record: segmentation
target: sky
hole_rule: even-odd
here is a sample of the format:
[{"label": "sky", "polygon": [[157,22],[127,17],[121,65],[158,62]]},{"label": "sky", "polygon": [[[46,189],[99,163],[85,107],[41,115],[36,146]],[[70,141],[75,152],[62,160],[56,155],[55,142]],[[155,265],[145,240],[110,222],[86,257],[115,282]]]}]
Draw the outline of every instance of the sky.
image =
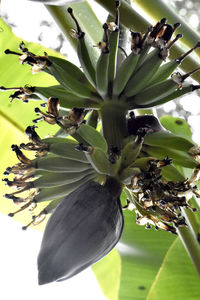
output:
[{"label": "sky", "polygon": [[39,300],[44,299],[53,300],[57,299],[62,300],[95,300],[101,300],[106,299],[100,289],[92,271],[88,269],[76,276],[66,281],[53,283],[41,286],[38,285],[37,280],[37,257],[42,237],[42,233],[35,229],[30,228],[26,231],[21,230],[22,225],[14,220],[0,213],[1,242],[0,251],[0,274],[1,290],[0,294],[3,295],[4,300],[16,299],[25,300]]}]

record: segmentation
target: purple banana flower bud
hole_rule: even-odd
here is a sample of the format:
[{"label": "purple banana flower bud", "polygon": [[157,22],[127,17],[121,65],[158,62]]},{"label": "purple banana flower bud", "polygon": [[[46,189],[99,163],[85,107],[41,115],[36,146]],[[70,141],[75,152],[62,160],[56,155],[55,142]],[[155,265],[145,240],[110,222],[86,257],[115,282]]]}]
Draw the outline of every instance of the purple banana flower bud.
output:
[{"label": "purple banana flower bud", "polygon": [[159,121],[155,116],[151,115],[146,115],[136,116],[132,113],[130,116],[130,118],[128,120],[128,130],[129,134],[136,135],[139,129],[144,128],[147,130],[147,133],[151,133],[165,130],[163,126],[161,125]]},{"label": "purple banana flower bud", "polygon": [[39,280],[39,284],[45,284],[54,281],[61,281],[70,278],[96,262],[110,252],[120,239],[123,228],[124,220],[119,196],[121,190],[116,191],[115,186],[106,184],[103,186],[93,181],[90,181],[80,187],[62,200],[48,221],[44,234],[38,259]]}]

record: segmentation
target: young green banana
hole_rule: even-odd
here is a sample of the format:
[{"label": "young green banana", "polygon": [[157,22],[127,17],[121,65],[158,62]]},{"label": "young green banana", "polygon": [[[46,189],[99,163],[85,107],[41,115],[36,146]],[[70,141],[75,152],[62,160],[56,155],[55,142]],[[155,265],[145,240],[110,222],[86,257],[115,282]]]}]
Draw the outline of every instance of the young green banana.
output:
[{"label": "young green banana", "polygon": [[91,83],[95,86],[96,84],[96,80],[95,71],[96,63],[95,59],[92,54],[91,49],[92,46],[90,44],[85,34],[81,29],[75,17],[74,17],[72,8],[69,7],[67,10],[69,14],[70,14],[76,25],[77,29],[77,30],[75,33],[73,30],[73,34],[78,40],[78,45],[77,52],[81,66],[86,76]]},{"label": "young green banana", "polygon": [[134,52],[131,52],[128,57],[126,57],[120,66],[115,78],[113,86],[113,95],[116,96],[120,95],[121,93],[124,89],[127,83],[134,71],[137,63],[138,61],[139,55]]},{"label": "young green banana", "polygon": [[49,188],[63,185],[70,184],[71,184],[84,178],[85,176],[94,174],[94,172],[92,169],[90,169],[86,170],[81,172],[65,173],[47,172],[40,177],[35,180],[31,182],[30,181],[30,186],[34,188]]},{"label": "young green banana", "polygon": [[134,176],[136,176],[141,173],[141,170],[138,168],[128,167],[124,169],[123,169],[119,176],[120,181],[124,184],[126,185],[130,185]]},{"label": "young green banana", "polygon": [[67,196],[69,194],[88,181],[95,178],[95,173],[92,173],[87,175],[81,179],[72,183],[60,186],[55,187],[43,188],[41,189],[40,193],[35,196],[34,198],[34,202],[38,203],[40,202],[49,201],[53,199]]},{"label": "young green banana", "polygon": [[141,131],[141,134],[138,134],[135,139],[134,141],[131,141],[125,145],[122,151],[121,156],[121,168],[126,168],[132,166],[132,165],[136,159],[138,155],[139,155],[142,148],[142,147],[144,140],[144,136]]},{"label": "young green banana", "polygon": [[104,175],[110,174],[110,166],[111,164],[108,159],[108,155],[102,149],[98,147],[85,146],[85,145],[80,144],[80,145],[76,147],[76,149],[82,152],[84,152],[86,157],[88,161],[91,165],[95,171],[101,174],[106,174]]},{"label": "young green banana", "polygon": [[[172,74],[175,70],[183,61],[191,52],[200,47],[200,42],[198,42],[195,46],[185,53],[178,58],[177,58],[162,65],[158,70],[153,76],[151,80],[149,82],[149,86],[165,80]],[[177,37],[181,38],[181,34],[178,34]]]},{"label": "young green banana", "polygon": [[108,23],[109,28],[111,32],[110,31],[109,38],[109,48],[110,52],[109,56],[108,75],[108,93],[110,98],[112,97],[113,91],[112,92],[113,86],[113,82],[116,75],[117,63],[117,57],[119,41],[119,1],[115,1],[116,13],[115,22],[112,22]]},{"label": "young green banana", "polygon": [[77,144],[71,143],[72,144],[60,143],[57,143],[49,145],[48,150],[50,153],[66,158],[70,160],[72,160],[80,162],[87,163],[87,159],[83,153],[76,150],[75,149],[75,148]]},{"label": "young green banana", "polygon": [[[158,98],[157,99],[153,101],[148,104],[135,104],[134,106],[136,109],[141,108],[148,108],[159,105],[163,104],[180,97],[184,95],[194,91],[198,89],[200,89],[200,85],[195,85],[189,84],[191,85],[183,86],[182,89],[178,89],[171,93],[167,96],[160,98],[162,99]],[[131,104],[130,107],[132,107]]]},{"label": "young green banana", "polygon": [[157,70],[161,64],[163,60],[161,55],[160,53],[160,49],[155,49],[149,55],[150,57],[146,59],[145,63],[132,75],[127,84],[124,90],[123,94],[126,98],[131,97],[132,97],[144,89],[153,75]]},{"label": "young green banana", "polygon": [[60,85],[55,85],[57,86],[43,87],[34,87],[34,94],[38,96],[38,97],[46,102],[49,98],[50,97],[54,97],[59,98],[61,108],[65,108],[67,109],[75,107],[86,108],[97,108],[101,105],[99,104],[101,100],[98,100],[95,95],[94,97],[90,96],[90,98],[86,97],[85,98],[81,97],[66,89]]},{"label": "young green banana", "polygon": [[192,74],[200,70],[200,67],[199,67],[195,69],[183,75],[182,75],[178,72],[174,72],[171,76],[171,78],[165,81],[160,82],[152,86],[148,87],[143,91],[134,96],[127,99],[129,109],[135,108],[142,105],[150,105],[154,103],[158,100],[162,100],[163,98],[167,97],[175,92],[177,88],[181,89],[182,87],[183,82]]},{"label": "young green banana", "polygon": [[101,53],[97,62],[96,69],[96,86],[99,93],[104,100],[105,100],[108,94],[109,94],[108,87],[108,75],[109,61],[110,53],[108,45],[108,27],[107,23],[104,23],[103,25],[104,33],[103,42],[100,42],[99,45],[101,49]]},{"label": "young green banana", "polygon": [[150,104],[167,96],[171,93],[173,93],[178,87],[177,83],[172,78],[154,85],[147,88],[142,91],[136,95],[127,99],[127,101],[129,109],[131,109],[141,105],[146,105]]},{"label": "young green banana", "polygon": [[132,51],[125,59],[122,63],[119,68],[114,82],[113,93],[116,96],[120,95],[121,93],[124,89],[128,81],[136,70],[136,65],[138,69],[138,63],[141,57],[145,52],[146,54],[147,47],[149,50],[150,46],[148,45],[149,46],[144,46],[145,41],[147,36],[149,32],[149,29],[144,35],[143,37],[141,33],[135,32],[131,32],[131,51]]},{"label": "young green banana", "polygon": [[101,148],[106,154],[108,150],[108,146],[106,141],[103,135],[94,128],[93,127],[86,124],[82,124],[78,129],[76,132],[78,134],[90,145],[94,147],[96,147]]},{"label": "young green banana", "polygon": [[132,168],[138,168],[142,171],[146,171],[149,170],[150,162],[151,161],[156,160],[156,158],[152,156],[153,157],[147,156],[149,157],[141,157],[136,159],[132,165],[131,169]]},{"label": "young green banana", "polygon": [[73,172],[77,172],[86,170],[92,167],[87,163],[85,163],[69,159],[57,156],[50,156],[48,155],[42,158],[38,158],[32,161],[32,166],[36,169],[41,170],[45,170],[55,172],[67,172],[65,173]]},{"label": "young green banana", "polygon": [[49,59],[52,63],[48,68],[50,72],[57,80],[60,84],[68,90],[73,91],[71,92],[81,97],[91,97],[94,95],[95,91],[94,89],[89,82],[82,71],[76,66],[67,60],[56,57],[51,57],[50,55]]},{"label": "young green banana", "polygon": [[[13,194],[8,194],[4,195],[6,198],[11,199],[16,203],[26,203],[20,207],[21,208],[16,211],[8,214],[11,218],[12,217],[16,214],[28,208],[32,210],[36,207],[38,203],[42,202],[51,201],[47,207],[49,207],[48,208],[47,212],[51,212],[59,202],[62,198],[68,195],[84,184],[91,180],[94,180],[96,176],[94,172],[93,173],[89,173],[87,174],[79,180],[71,183],[58,186],[41,188],[42,189],[36,189],[32,186],[28,187],[30,188],[34,188],[34,191],[28,195],[29,196],[25,198],[17,197]],[[40,222],[34,222],[32,221],[37,219],[33,219],[30,223],[22,228],[22,229],[26,230],[25,229],[32,224],[36,225]],[[40,214],[40,216],[44,214],[44,209]]]},{"label": "young green banana", "polygon": [[42,143],[45,143],[49,145],[60,143],[65,143],[67,148],[68,144],[71,144],[75,146],[76,145],[76,141],[70,138],[56,137],[51,137],[47,138],[41,139]]}]

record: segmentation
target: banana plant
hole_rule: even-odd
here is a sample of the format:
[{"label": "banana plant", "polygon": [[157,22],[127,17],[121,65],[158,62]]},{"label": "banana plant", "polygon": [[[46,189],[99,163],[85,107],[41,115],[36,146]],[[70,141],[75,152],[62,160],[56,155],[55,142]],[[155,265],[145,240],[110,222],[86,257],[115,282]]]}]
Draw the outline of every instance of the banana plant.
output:
[{"label": "banana plant", "polygon": [[[20,131],[24,129],[28,140],[13,142],[11,149],[16,155],[18,162],[12,166],[7,166],[4,172],[3,181],[8,185],[4,197],[8,199],[2,209],[4,213],[8,208],[7,203],[11,202],[8,215],[21,220],[24,230],[31,226],[45,227],[44,234],[38,258],[38,274],[39,285],[69,279],[91,265],[106,297],[111,300],[118,299],[191,299],[199,295],[200,254],[199,175],[200,171],[199,154],[199,147],[192,139],[190,128],[186,122],[178,118],[164,117],[159,120],[152,114],[144,114],[148,110],[199,89],[200,75],[200,67],[193,58],[191,52],[197,52],[200,45],[198,34],[194,33],[186,24],[180,29],[179,18],[166,9],[162,1],[156,1],[162,14],[157,20],[157,10],[153,11],[148,1],[137,1],[147,12],[155,17],[155,24],[149,24],[142,16],[137,13],[128,1],[96,1],[108,11],[108,18],[100,23],[88,2],[53,1],[42,1],[74,48],[77,53],[81,67],[75,65],[60,55],[43,48],[43,54],[39,45],[29,44],[14,37],[6,25],[2,23],[8,43],[2,43],[2,61],[12,62],[12,67],[7,72],[8,76],[0,88],[4,95],[13,92],[9,97],[24,107],[26,102],[32,102],[32,107],[27,104],[27,112],[34,107],[34,117],[30,114],[25,122],[20,122],[12,111],[12,118],[8,117],[8,104],[2,111],[2,117]],[[26,76],[21,76],[17,84],[9,78],[15,68],[25,68]],[[191,48],[184,51],[179,47],[179,40],[188,32],[182,41]],[[45,137],[49,131],[49,127],[54,128],[53,136]],[[192,84],[187,80],[190,75],[197,81]],[[27,210],[34,213],[29,221]],[[193,282],[193,288],[188,289],[188,281]],[[37,78],[34,82],[31,75],[37,73]],[[128,35],[131,43],[126,43]],[[18,65],[18,59],[23,66]],[[18,209],[13,208],[17,203]]]}]

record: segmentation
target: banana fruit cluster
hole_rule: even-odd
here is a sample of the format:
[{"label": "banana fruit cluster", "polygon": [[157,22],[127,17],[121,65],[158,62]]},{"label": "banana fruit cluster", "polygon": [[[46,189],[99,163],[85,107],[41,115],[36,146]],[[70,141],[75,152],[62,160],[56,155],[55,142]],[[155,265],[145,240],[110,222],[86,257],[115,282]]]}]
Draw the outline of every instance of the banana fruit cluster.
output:
[{"label": "banana fruit cluster", "polygon": [[[4,178],[5,183],[16,191],[4,196],[20,206],[17,211],[9,213],[11,217],[26,209],[32,211],[44,201],[46,205],[23,229],[38,224],[44,220],[46,216],[52,214],[46,227],[38,259],[39,279],[40,284],[69,278],[96,262],[109,252],[120,239],[124,222],[120,197],[122,190],[127,193],[128,201],[124,208],[130,208],[129,203],[133,206],[137,216],[136,221],[139,225],[154,226],[176,234],[177,227],[186,225],[181,209],[184,207],[192,209],[189,203],[190,197],[200,195],[195,184],[198,180],[200,168],[199,157],[199,148],[192,141],[165,130],[154,115],[136,116],[131,110],[156,106],[198,89],[200,85],[192,85],[184,82],[191,74],[199,70],[199,68],[183,75],[175,71],[187,55],[200,46],[200,42],[182,56],[173,61],[166,62],[170,49],[177,40],[182,37],[179,33],[172,41],[171,39],[176,29],[180,24],[169,25],[164,17],[153,27],[149,27],[145,33],[131,32],[131,53],[123,56],[119,54],[120,34],[119,1],[115,1],[116,15],[114,21],[103,23],[103,39],[95,45],[99,48],[99,56],[97,61],[93,56],[86,35],[82,30],[71,8],[65,13],[69,13],[77,28],[70,31],[71,35],[78,40],[77,51],[82,70],[67,60],[46,55],[38,56],[30,52],[23,42],[19,46],[21,53],[7,49],[4,53],[18,55],[21,63],[30,65],[33,73],[43,71],[55,77],[59,84],[48,87],[34,87],[28,86],[13,88],[0,87],[1,91],[14,90],[14,94],[10,95],[11,101],[16,98],[25,102],[43,100],[45,109],[35,107],[37,117],[32,123],[44,121],[51,125],[56,125],[60,129],[56,137],[42,138],[37,134],[35,125],[28,126],[25,132],[29,139],[29,143],[11,146],[20,162],[6,169],[4,176],[12,176],[11,181],[8,177]],[[190,169],[191,177],[186,179],[180,171],[183,167]],[[36,153],[34,159],[29,159],[23,151],[32,151]]]}]

